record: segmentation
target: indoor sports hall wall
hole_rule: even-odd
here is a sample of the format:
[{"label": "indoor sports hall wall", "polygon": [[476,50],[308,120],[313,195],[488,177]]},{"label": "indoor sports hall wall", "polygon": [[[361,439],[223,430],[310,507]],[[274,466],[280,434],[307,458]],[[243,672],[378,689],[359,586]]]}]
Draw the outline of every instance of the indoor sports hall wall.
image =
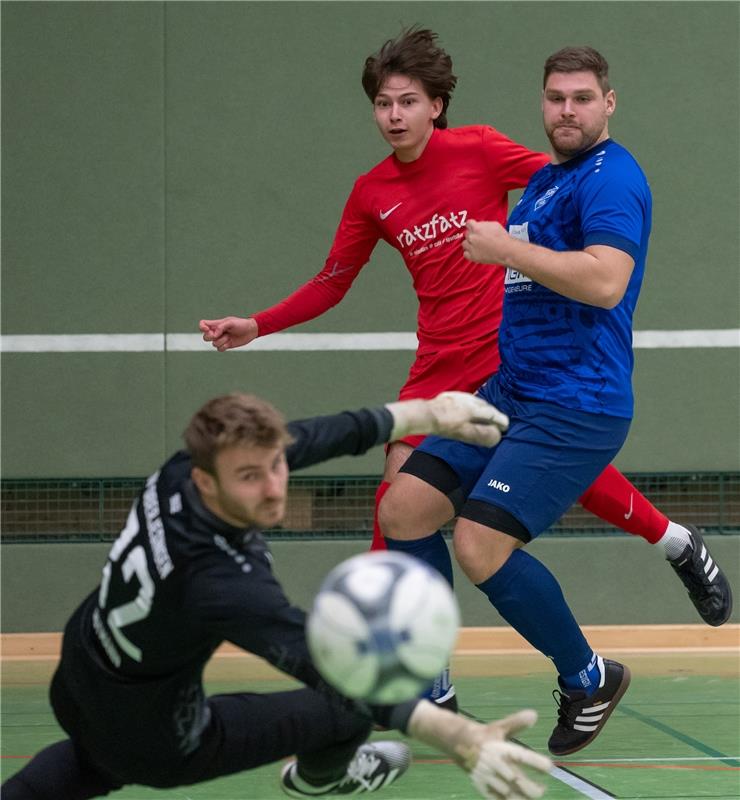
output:
[{"label": "indoor sports hall wall", "polygon": [[[611,132],[636,154],[651,180],[655,209],[651,254],[635,327],[639,331],[676,331],[666,347],[636,349],[637,417],[618,464],[631,471],[738,470],[740,433],[737,330],[740,283],[738,237],[738,4],[732,3],[413,2],[409,3],[14,2],[2,4],[3,179],[2,382],[2,471],[4,478],[148,475],[175,446],[188,417],[206,397],[232,389],[249,389],[274,401],[292,417],[387,401],[402,383],[413,353],[408,350],[247,351],[220,355],[196,344],[198,318],[249,313],[273,302],[314,274],[322,265],[344,202],[355,178],[387,154],[358,81],[364,57],[403,27],[417,22],[435,29],[453,57],[459,83],[450,111],[450,124],[489,123],[533,148],[546,148],[538,108],[542,64],[547,55],[566,44],[589,43],[607,54],[619,100]],[[413,332],[415,308],[409,280],[397,255],[382,244],[343,303],[300,333]],[[323,466],[323,473],[376,474],[383,458],[378,453]],[[729,331],[729,346],[707,346],[707,330]]]},{"label": "indoor sports hall wall", "polygon": [[[567,537],[541,536],[527,547],[529,553],[543,561],[558,578],[573,613],[581,625],[694,625],[709,637],[714,631],[702,624],[683,587],[660,553],[635,536]],[[3,633],[61,631],[83,596],[97,586],[111,543],[22,543],[5,547],[1,566]],[[292,602],[309,609],[319,586],[330,569],[348,557],[367,551],[367,540],[274,540],[269,543],[275,562],[274,568]],[[502,627],[508,625],[455,563],[455,594],[460,602],[462,626]],[[740,536],[712,536],[710,548],[734,589],[740,585]],[[736,601],[729,625],[740,623],[740,608]]]}]

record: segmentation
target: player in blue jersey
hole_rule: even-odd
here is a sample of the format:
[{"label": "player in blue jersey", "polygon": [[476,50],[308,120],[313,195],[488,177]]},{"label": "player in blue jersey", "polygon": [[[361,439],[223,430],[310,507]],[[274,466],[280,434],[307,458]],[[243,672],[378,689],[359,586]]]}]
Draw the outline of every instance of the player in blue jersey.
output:
[{"label": "player in blue jersey", "polygon": [[[523,550],[523,546],[557,521],[615,456],[626,439],[632,415],[632,318],[643,276],[651,224],[651,192],[642,170],[627,150],[609,138],[608,123],[617,103],[604,58],[590,47],[570,47],[553,54],[544,65],[543,122],[554,153],[554,162],[535,173],[510,217],[508,231],[497,222],[469,220],[463,251],[472,262],[508,264],[500,339],[501,367],[479,393],[510,416],[511,425],[501,443],[493,449],[474,447],[431,436],[414,452],[389,490],[380,509],[381,527],[389,545],[434,563],[433,532],[456,515],[453,549],[463,570],[502,615],[530,643],[553,660],[558,673],[558,721],[548,745],[556,756],[575,752],[594,740],[630,683],[629,668],[594,654],[568,607],[556,580],[546,567]],[[719,624],[729,618],[732,597],[724,575],[713,563],[706,572]],[[701,540],[695,539],[690,570],[704,576]]]}]

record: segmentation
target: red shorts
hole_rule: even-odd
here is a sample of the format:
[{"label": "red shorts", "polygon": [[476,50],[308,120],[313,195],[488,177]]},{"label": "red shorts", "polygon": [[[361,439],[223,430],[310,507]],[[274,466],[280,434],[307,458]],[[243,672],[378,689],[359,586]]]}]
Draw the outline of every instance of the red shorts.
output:
[{"label": "red shorts", "polygon": [[[419,356],[412,365],[406,382],[399,392],[399,400],[416,399],[429,399],[444,391],[452,390],[474,392],[498,369],[500,362],[497,343],[497,335],[465,344],[452,346],[436,352]],[[415,447],[426,437],[419,435],[404,437],[401,441]]]}]

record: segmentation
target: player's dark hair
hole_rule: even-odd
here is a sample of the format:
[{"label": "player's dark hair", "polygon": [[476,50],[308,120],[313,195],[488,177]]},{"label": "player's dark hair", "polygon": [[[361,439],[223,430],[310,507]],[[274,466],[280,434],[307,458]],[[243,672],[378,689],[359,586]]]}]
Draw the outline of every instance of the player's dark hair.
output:
[{"label": "player's dark hair", "polygon": [[592,72],[596,77],[604,94],[610,91],[608,71],[609,67],[605,58],[596,50],[588,46],[568,46],[551,55],[546,61],[544,66],[543,89],[551,73]]},{"label": "player's dark hair", "polygon": [[442,102],[442,113],[433,121],[434,127],[442,129],[447,127],[446,112],[458,78],[452,72],[452,61],[450,56],[436,44],[437,34],[428,29],[413,27],[401,32],[397,38],[386,41],[379,51],[366,59],[362,75],[362,86],[369,99],[374,102],[385,80],[392,74],[400,74],[419,81],[430,99],[440,98]]},{"label": "player's dark hair", "polygon": [[240,393],[233,393],[211,399],[192,417],[183,435],[193,465],[213,474],[216,455],[224,448],[239,444],[267,448],[286,445],[291,441],[284,418],[270,403],[252,395]]}]

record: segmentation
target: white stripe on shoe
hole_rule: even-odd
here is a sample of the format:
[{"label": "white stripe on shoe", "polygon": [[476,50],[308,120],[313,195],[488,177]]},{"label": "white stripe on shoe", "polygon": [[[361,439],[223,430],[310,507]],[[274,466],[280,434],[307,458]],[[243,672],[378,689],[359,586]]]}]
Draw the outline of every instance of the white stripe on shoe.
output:
[{"label": "white stripe on shoe", "polygon": [[435,698],[431,701],[438,705],[444,703],[456,695],[455,686],[450,686],[446,693],[440,697]]},{"label": "white stripe on shoe", "polygon": [[604,716],[604,712],[610,705],[612,701],[607,701],[598,705],[582,709],[581,713],[575,718],[573,729],[587,732],[591,732],[597,730],[601,721]]},{"label": "white stripe on shoe", "polygon": [[598,705],[597,705],[582,709],[581,714],[595,714],[606,709],[610,705],[610,701],[607,701]]},{"label": "white stripe on shoe", "polygon": [[393,769],[391,769],[381,785],[389,784],[396,778],[400,771],[397,767]]}]

